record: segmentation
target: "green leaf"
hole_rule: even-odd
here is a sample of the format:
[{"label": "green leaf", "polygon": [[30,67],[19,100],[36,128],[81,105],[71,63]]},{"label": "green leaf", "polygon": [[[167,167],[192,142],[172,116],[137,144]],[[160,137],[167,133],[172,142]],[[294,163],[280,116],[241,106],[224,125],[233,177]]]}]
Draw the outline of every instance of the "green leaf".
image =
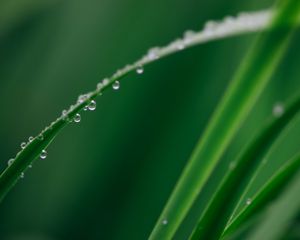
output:
[{"label": "green leaf", "polygon": [[295,24],[298,20],[300,8],[300,1],[289,0],[280,2],[277,13],[272,22],[269,30],[261,35],[243,62],[212,117],[203,135],[196,146],[194,151],[172,193],[150,236],[150,239],[171,239],[186,216],[218,162],[244,120],[263,90],[277,66],[289,41],[291,34],[295,28]]},{"label": "green leaf", "polygon": [[[285,113],[279,118],[274,117],[253,139],[245,148],[234,162],[232,162],[233,166],[225,177],[212,198],[191,236],[192,240],[201,239],[217,239],[221,236],[230,217],[237,203],[240,199],[243,193],[245,188],[249,183],[252,177],[255,173],[261,162],[265,154],[270,148],[277,138],[278,136],[287,125],[295,116],[299,112],[300,106],[300,96],[292,101],[287,107]],[[224,207],[224,203],[226,203],[226,207]]]},{"label": "green leaf", "polygon": [[225,237],[233,233],[243,225],[250,219],[259,213],[264,208],[281,194],[283,190],[296,173],[299,172],[300,164],[300,156],[299,154],[288,161],[281,167],[255,195],[251,200],[251,204],[245,206],[237,216],[228,226],[225,230],[223,236]]},{"label": "green leaf", "polygon": [[[267,11],[263,11],[261,12],[249,13],[247,17],[247,24],[241,27],[245,21],[242,17],[238,17],[232,21],[233,25],[229,28],[228,27],[226,21],[217,23],[218,27],[214,30],[210,30],[208,35],[205,29],[198,32],[187,39],[177,40],[164,47],[152,49],[138,61],[119,70],[109,78],[106,79],[97,85],[97,89],[86,94],[82,102],[78,102],[70,107],[70,108],[65,114],[61,116],[43,131],[39,136],[35,137],[33,141],[28,143],[26,147],[17,154],[12,164],[5,169],[1,174],[0,179],[0,202],[7,193],[15,184],[22,174],[28,167],[54,139],[59,132],[72,121],[75,115],[81,111],[88,104],[105,90],[109,88],[118,80],[124,77],[135,70],[160,59],[178,52],[183,49],[178,49],[179,46],[185,49],[211,41],[236,35],[260,30],[266,27],[272,13]],[[261,21],[255,21],[258,17]]]},{"label": "green leaf", "polygon": [[[297,171],[297,173],[292,179],[289,184],[284,190],[278,199],[274,201],[270,207],[266,211],[265,215],[259,223],[254,231],[250,235],[247,239],[252,240],[262,239],[267,240],[271,240],[282,239],[286,234],[286,232],[290,225],[297,216],[300,208],[300,193],[299,189],[300,183],[300,171]],[[299,157],[298,161],[297,168],[299,165]]]}]

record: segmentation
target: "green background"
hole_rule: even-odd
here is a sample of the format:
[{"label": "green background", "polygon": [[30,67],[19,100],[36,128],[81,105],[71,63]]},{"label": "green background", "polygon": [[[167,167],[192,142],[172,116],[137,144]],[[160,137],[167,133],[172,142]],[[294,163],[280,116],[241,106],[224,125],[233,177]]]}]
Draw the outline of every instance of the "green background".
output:
[{"label": "green background", "polygon": [[[254,34],[214,42],[186,50],[147,66],[143,75],[132,74],[121,81],[120,91],[107,90],[97,101],[97,111],[83,113],[81,124],[72,124],[63,131],[48,149],[47,160],[38,160],[0,205],[0,239],[10,240],[99,239],[147,239],[183,167],[207,123],[212,112],[254,38]],[[200,30],[207,19],[218,19],[244,11],[260,10],[272,6],[273,1],[265,0],[240,1],[236,0],[217,1],[175,0],[102,0],[1,0],[0,5],[0,135],[1,169],[5,168],[9,159],[15,156],[20,148],[20,143],[37,134],[76,100],[78,95],[93,89],[98,81],[112,74],[119,68],[140,58],[150,47],[165,45],[188,29]],[[223,175],[230,161],[240,149],[266,121],[272,113],[272,107],[275,103],[284,101],[297,92],[300,84],[299,53],[300,32],[297,32],[282,63],[224,157],[213,176],[177,235],[175,239],[185,239],[205,203],[215,188],[215,184]],[[277,148],[267,156],[268,161],[249,193],[249,198],[277,167],[299,150],[300,119],[277,141]]]}]

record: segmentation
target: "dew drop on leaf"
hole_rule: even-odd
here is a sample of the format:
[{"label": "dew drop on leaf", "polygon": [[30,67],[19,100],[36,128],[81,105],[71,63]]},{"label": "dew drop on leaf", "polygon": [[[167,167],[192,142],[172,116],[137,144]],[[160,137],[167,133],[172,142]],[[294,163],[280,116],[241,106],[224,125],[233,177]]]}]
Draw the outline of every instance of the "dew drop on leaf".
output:
[{"label": "dew drop on leaf", "polygon": [[120,87],[120,82],[119,81],[115,81],[112,86],[112,87],[114,90],[118,90]]},{"label": "dew drop on leaf", "polygon": [[9,167],[14,161],[14,159],[10,159],[10,161],[9,159],[7,163]]},{"label": "dew drop on leaf", "polygon": [[276,103],[273,107],[273,115],[274,117],[278,117],[282,116],[282,115],[284,112],[284,107],[282,103]]},{"label": "dew drop on leaf", "polygon": [[88,104],[90,105],[87,106],[90,111],[94,111],[96,108],[96,102],[97,101],[93,100]]},{"label": "dew drop on leaf", "polygon": [[74,122],[79,123],[81,120],[81,115],[78,113],[77,113],[74,118]]},{"label": "dew drop on leaf", "polygon": [[20,146],[21,146],[21,147],[23,150],[26,146],[26,142],[22,142]]},{"label": "dew drop on leaf", "polygon": [[137,74],[141,74],[145,71],[144,70],[142,66],[139,66],[136,70]]},{"label": "dew drop on leaf", "polygon": [[40,158],[43,159],[45,159],[47,156],[47,152],[44,150],[43,149],[40,155]]}]

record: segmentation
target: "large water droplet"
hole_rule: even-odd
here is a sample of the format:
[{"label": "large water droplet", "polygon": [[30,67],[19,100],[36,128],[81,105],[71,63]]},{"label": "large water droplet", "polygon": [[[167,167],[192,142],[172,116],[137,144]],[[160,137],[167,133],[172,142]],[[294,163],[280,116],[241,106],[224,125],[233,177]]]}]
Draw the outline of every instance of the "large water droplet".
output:
[{"label": "large water droplet", "polygon": [[26,146],[27,145],[26,142],[22,142],[21,145],[20,145],[23,150]]},{"label": "large water droplet", "polygon": [[273,107],[273,111],[272,111],[274,116],[277,117],[281,117],[283,115],[284,111],[284,107],[282,103],[276,103]]},{"label": "large water droplet", "polygon": [[112,87],[114,90],[118,90],[120,87],[120,82],[119,81],[115,81],[112,86]]},{"label": "large water droplet", "polygon": [[96,108],[96,102],[97,101],[93,100],[89,103],[88,108],[90,111],[94,111]]},{"label": "large water droplet", "polygon": [[40,158],[43,159],[45,159],[47,156],[47,152],[44,150],[43,149],[40,155]]},{"label": "large water droplet", "polygon": [[137,74],[141,74],[145,71],[144,70],[142,66],[139,66],[136,70]]},{"label": "large water droplet", "polygon": [[78,113],[77,113],[74,118],[74,122],[79,123],[81,120],[81,115]]}]

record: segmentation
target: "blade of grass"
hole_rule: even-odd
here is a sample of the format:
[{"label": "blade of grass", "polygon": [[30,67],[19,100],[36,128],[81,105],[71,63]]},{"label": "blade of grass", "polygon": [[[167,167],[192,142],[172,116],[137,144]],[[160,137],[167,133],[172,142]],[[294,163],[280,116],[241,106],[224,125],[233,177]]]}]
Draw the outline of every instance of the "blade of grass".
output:
[{"label": "blade of grass", "polygon": [[119,70],[109,78],[105,79],[97,85],[97,89],[84,95],[84,97],[61,116],[37,136],[33,141],[28,143],[26,147],[17,154],[12,164],[11,164],[1,173],[0,180],[0,202],[7,193],[14,185],[20,177],[21,175],[35,159],[39,157],[41,151],[47,147],[61,130],[70,123],[77,113],[78,113],[93,100],[105,90],[113,85],[113,83],[139,68],[156,61],[164,57],[174,54],[183,48],[187,49],[194,46],[211,41],[237,35],[245,33],[258,31],[267,28],[267,24],[272,14],[270,11],[263,11],[259,12],[251,13],[241,15],[236,18],[231,19],[231,21],[215,22],[214,27],[205,27],[203,30],[193,34],[180,40],[177,40],[162,48],[151,48],[146,55],[134,63]]},{"label": "blade of grass", "polygon": [[227,227],[224,232],[223,237],[230,235],[238,229],[250,219],[258,213],[270,203],[276,199],[296,173],[299,172],[300,164],[300,156],[298,153],[296,156],[285,163],[267,182],[255,195],[251,200],[251,204],[245,206],[237,216]]},{"label": "blade of grass", "polygon": [[[194,240],[203,239],[219,239],[223,232],[237,203],[243,194],[245,188],[249,183],[255,173],[265,154],[270,148],[282,131],[300,110],[300,95],[288,105],[284,114],[280,118],[273,117],[270,122],[265,126],[262,129],[244,149],[234,162],[234,168],[230,168],[230,170],[225,177],[216,191],[210,202],[207,206],[205,211],[198,222],[196,227],[191,235],[190,239]],[[226,203],[226,208],[224,208],[224,203]]]},{"label": "blade of grass", "polygon": [[270,240],[282,239],[286,234],[286,232],[290,225],[297,216],[299,212],[300,206],[300,193],[299,189],[300,183],[300,171],[297,171],[296,175],[292,179],[289,184],[283,191],[283,192],[266,211],[264,216],[261,222],[257,226],[255,230],[251,232],[250,236],[246,239],[251,240],[255,240],[259,239]]},{"label": "blade of grass", "polygon": [[203,135],[196,146],[166,205],[155,226],[150,236],[150,240],[159,239],[172,239],[178,228],[192,206],[222,155],[264,88],[269,80],[283,54],[291,35],[295,28],[295,23],[298,19],[300,8],[300,1],[289,0],[287,1],[281,1],[277,8],[277,12],[271,23],[269,31],[263,33],[253,47],[242,64],[212,117]]}]

